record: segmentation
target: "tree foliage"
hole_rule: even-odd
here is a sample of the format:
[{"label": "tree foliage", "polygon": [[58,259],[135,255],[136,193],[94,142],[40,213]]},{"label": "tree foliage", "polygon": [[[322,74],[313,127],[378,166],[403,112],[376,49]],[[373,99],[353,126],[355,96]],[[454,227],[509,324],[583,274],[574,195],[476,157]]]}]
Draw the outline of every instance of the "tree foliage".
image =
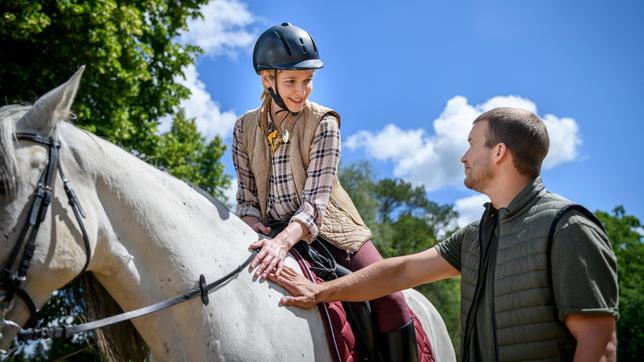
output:
[{"label": "tree foliage", "polygon": [[622,206],[618,206],[610,213],[597,210],[596,214],[603,223],[616,255],[618,264],[619,292],[619,307],[620,317],[617,324],[618,348],[618,356],[620,360],[629,361],[639,360],[644,353],[644,320],[641,316],[641,309],[644,304],[644,252],[644,239],[642,225],[639,219],[632,215],[628,215]]},{"label": "tree foliage", "polygon": [[[0,3],[1,20],[0,25],[0,96],[6,103],[29,102],[63,82],[82,64],[87,65],[73,109],[76,116],[75,123],[147,159],[154,159],[154,163],[170,170],[204,188],[220,195],[229,182],[218,161],[225,150],[223,142],[217,138],[207,144],[195,129],[189,130],[184,114],[174,115],[175,125],[169,135],[158,135],[159,118],[175,114],[181,101],[189,96],[189,91],[175,80],[183,75],[183,69],[193,63],[200,50],[197,46],[178,43],[177,37],[186,27],[187,18],[200,16],[199,8],[209,0],[185,0],[169,2],[160,0],[118,1],[61,0],[35,1],[8,0]],[[191,165],[178,166],[180,160],[192,161]],[[197,160],[204,161],[199,167],[194,164]],[[186,143],[178,147],[177,142]]]},{"label": "tree foliage", "polygon": [[[80,333],[67,340],[39,340],[18,345],[18,351],[7,360],[12,361],[47,361],[53,359],[58,359],[66,356],[65,360],[100,361],[102,357],[94,344],[94,335],[90,333]],[[39,310],[34,328],[41,328],[47,326],[74,323],[82,323],[81,316],[85,307],[83,300],[78,298],[75,294],[77,292],[75,288],[65,288],[54,292],[52,298]]]},{"label": "tree foliage", "polygon": [[199,7],[208,0],[188,0],[167,2],[159,0],[135,1],[42,0],[36,1],[8,0],[1,2],[0,41],[2,52],[0,59],[0,95],[5,102],[29,102],[66,80],[81,64],[87,66],[74,107],[78,124],[129,149],[148,154],[153,152],[157,139],[156,128],[159,118],[172,112],[188,94],[188,90],[174,81],[176,76],[182,74],[182,69],[194,61],[199,50],[196,46],[178,44],[175,39],[186,26],[187,18],[199,15]]},{"label": "tree foliage", "polygon": [[224,198],[222,186],[227,186],[230,181],[230,177],[224,174],[224,165],[219,161],[225,152],[226,146],[220,138],[216,136],[208,143],[199,132],[193,119],[187,119],[182,111],[175,116],[171,130],[160,137],[158,145],[152,158],[153,162],[162,165],[173,175],[179,178],[189,180],[215,196],[219,198]]}]

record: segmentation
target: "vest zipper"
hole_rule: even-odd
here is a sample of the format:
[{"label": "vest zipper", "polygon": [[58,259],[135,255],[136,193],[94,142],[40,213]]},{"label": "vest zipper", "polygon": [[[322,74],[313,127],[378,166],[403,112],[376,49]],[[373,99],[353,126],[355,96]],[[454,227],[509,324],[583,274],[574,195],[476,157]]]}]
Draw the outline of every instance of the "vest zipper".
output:
[{"label": "vest zipper", "polygon": [[487,257],[494,257],[494,263],[491,264],[492,270],[491,269],[492,275],[491,302],[491,307],[492,311],[491,315],[493,319],[492,321],[493,325],[492,332],[493,330],[493,337],[495,356],[495,361],[500,361],[497,334],[497,321],[495,307],[495,289],[496,285],[495,280],[496,263],[498,254],[498,249],[501,235],[500,224],[500,212],[497,212],[496,219],[497,226],[496,227],[497,235],[496,246],[494,250],[490,250],[495,252],[494,255],[490,255]]},{"label": "vest zipper", "polygon": [[464,328],[463,338],[461,348],[462,354],[461,359],[465,362],[469,362],[471,352],[469,348],[471,337],[474,317],[473,312],[477,304],[477,291],[481,282],[481,273],[483,262],[482,234],[484,222],[486,215],[489,211],[487,208],[480,219],[478,236],[479,254],[479,263],[474,295],[472,295],[472,300],[466,316]]}]

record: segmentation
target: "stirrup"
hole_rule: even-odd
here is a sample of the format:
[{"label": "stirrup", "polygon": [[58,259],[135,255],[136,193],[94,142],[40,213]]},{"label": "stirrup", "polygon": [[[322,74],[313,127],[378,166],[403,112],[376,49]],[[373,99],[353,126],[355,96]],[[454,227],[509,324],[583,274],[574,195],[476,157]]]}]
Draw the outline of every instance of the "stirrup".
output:
[{"label": "stirrup", "polygon": [[380,334],[380,356],[382,361],[401,362],[418,362],[418,350],[414,320],[412,319],[405,325],[397,329]]}]

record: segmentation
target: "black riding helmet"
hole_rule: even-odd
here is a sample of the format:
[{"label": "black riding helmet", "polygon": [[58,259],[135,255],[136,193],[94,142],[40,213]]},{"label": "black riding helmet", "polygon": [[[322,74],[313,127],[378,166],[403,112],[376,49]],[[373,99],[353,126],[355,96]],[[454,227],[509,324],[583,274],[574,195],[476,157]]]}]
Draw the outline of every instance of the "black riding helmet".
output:
[{"label": "black riding helmet", "polygon": [[[255,45],[253,53],[253,65],[255,70],[258,74],[263,70],[297,70],[318,69],[324,66],[323,62],[319,57],[319,53],[315,42],[309,33],[303,29],[288,23],[281,24],[270,28],[260,35]],[[278,91],[268,87],[267,90],[278,106],[289,112]]]},{"label": "black riding helmet", "polygon": [[253,53],[253,65],[255,70],[258,74],[262,70],[276,69],[281,70],[295,70],[318,69],[323,67],[323,63],[320,59],[318,49],[311,35],[303,29],[288,23],[283,23],[267,30],[259,37],[255,45]]}]

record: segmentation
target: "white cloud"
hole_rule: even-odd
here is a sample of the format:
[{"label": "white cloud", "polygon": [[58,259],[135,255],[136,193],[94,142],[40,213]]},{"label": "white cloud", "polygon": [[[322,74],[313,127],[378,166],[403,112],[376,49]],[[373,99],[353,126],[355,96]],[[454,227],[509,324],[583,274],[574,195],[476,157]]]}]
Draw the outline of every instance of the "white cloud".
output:
[{"label": "white cloud", "polygon": [[[179,77],[176,81],[189,89],[191,93],[190,97],[186,100],[182,101],[180,107],[184,109],[187,117],[196,119],[196,124],[199,131],[208,139],[210,139],[217,135],[225,138],[231,135],[234,124],[238,117],[231,111],[222,112],[219,106],[211,97],[210,93],[208,93],[203,82],[198,79],[198,73],[195,65],[190,65],[184,71],[185,79]],[[159,128],[159,132],[165,132],[169,130],[171,126],[172,117],[164,117],[161,121]]]},{"label": "white cloud", "polygon": [[188,21],[188,25],[189,31],[181,35],[181,41],[187,43],[195,44],[201,47],[204,51],[206,55],[215,56],[225,54],[233,56],[238,49],[250,47],[256,38],[256,33],[249,31],[247,27],[254,23],[256,19],[254,15],[248,11],[246,4],[237,0],[217,0],[211,2],[202,8],[203,19],[192,19]]},{"label": "white cloud", "polygon": [[[422,129],[403,130],[392,124],[388,125],[379,132],[361,131],[347,138],[346,147],[352,150],[364,148],[369,156],[382,161],[394,162],[394,176],[402,178],[416,184],[423,184],[430,192],[444,187],[462,184],[463,170],[460,159],[467,147],[467,137],[473,121],[481,113],[497,107],[506,106],[522,108],[537,114],[537,108],[533,101],[517,96],[500,96],[494,97],[479,105],[470,105],[465,97],[456,96],[448,101],[445,108],[438,118],[433,121],[433,135],[429,135]],[[558,117],[549,114],[544,117],[551,139],[549,155],[544,162],[544,168],[551,168],[576,158],[578,146],[582,143],[575,119]]]},{"label": "white cloud", "polygon": [[577,159],[577,151],[582,142],[577,123],[571,118],[559,118],[551,114],[547,114],[543,118],[549,133],[550,142],[550,146],[548,154],[543,164],[543,169],[550,169],[560,164]]},{"label": "white cloud", "polygon": [[484,210],[483,204],[490,201],[487,196],[480,194],[460,199],[455,202],[455,208],[459,215],[457,222],[458,227],[463,227],[472,222],[481,218]]},{"label": "white cloud", "polygon": [[[236,0],[219,0],[211,2],[202,8],[203,19],[192,19],[188,21],[188,31],[180,36],[180,42],[195,44],[204,49],[205,55],[214,57],[223,55],[234,56],[238,50],[250,47],[257,36],[247,28],[256,21],[255,16],[248,11],[246,4]],[[238,116],[232,111],[222,111],[218,103],[214,101],[211,95],[206,89],[205,85],[199,78],[199,74],[194,64],[184,68],[184,77],[177,77],[176,81],[189,89],[191,93],[189,99],[182,101],[179,107],[184,109],[187,117],[196,119],[197,129],[209,140],[218,135],[224,138],[230,137],[234,123]],[[171,128],[172,117],[165,117],[160,120],[159,132],[166,132]]]},{"label": "white cloud", "polygon": [[520,108],[531,112],[537,114],[537,108],[535,104],[531,101],[527,99],[521,97],[515,96],[509,95],[511,96],[496,96],[486,101],[484,104],[477,106],[481,112],[486,112],[495,108],[502,107],[509,107]]},{"label": "white cloud", "polygon": [[237,206],[236,196],[238,187],[238,180],[239,179],[235,178],[231,180],[229,187],[225,190],[224,191],[224,195],[225,199],[224,201],[230,208],[230,210],[236,210]]},{"label": "white cloud", "polygon": [[390,124],[385,127],[381,132],[375,135],[367,131],[361,131],[349,138],[345,144],[351,149],[355,149],[362,146],[365,147],[372,156],[379,160],[386,160],[392,158],[400,158],[416,150],[418,145],[421,144],[424,134],[424,130],[418,130],[404,131],[394,125]]}]

